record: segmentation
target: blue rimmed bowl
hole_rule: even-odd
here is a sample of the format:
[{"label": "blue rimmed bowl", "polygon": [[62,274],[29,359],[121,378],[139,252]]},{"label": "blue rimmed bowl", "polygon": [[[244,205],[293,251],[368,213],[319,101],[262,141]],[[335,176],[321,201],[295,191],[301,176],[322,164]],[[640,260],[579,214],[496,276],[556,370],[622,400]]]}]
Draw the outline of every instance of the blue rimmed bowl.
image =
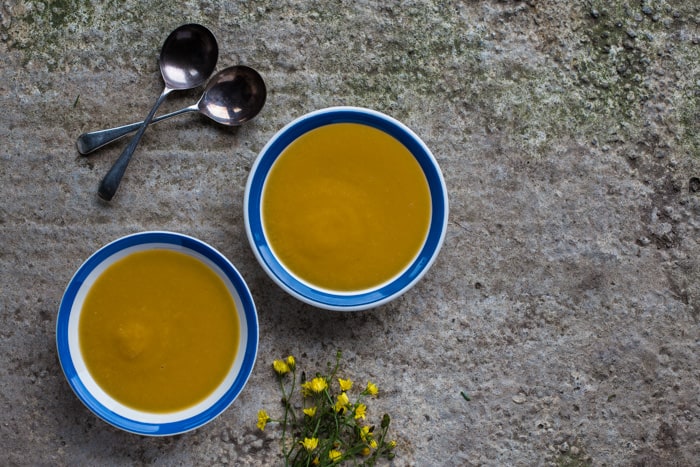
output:
[{"label": "blue rimmed bowl", "polygon": [[[141,435],[158,436],[174,435],[195,429],[211,421],[224,411],[237,397],[244,387],[252,371],[257,354],[259,329],[256,308],[246,283],[231,262],[213,247],[195,238],[178,233],[159,231],[132,234],[118,239],[104,246],[88,258],[80,267],[69,282],[62,299],[57,317],[56,340],[59,360],[68,383],[77,396],[93,413],[106,422],[125,431]],[[134,409],[119,402],[106,393],[95,381],[88,370],[81,350],[78,327],[83,304],[90,289],[102,272],[117,261],[133,253],[156,249],[166,249],[186,254],[202,262],[221,278],[235,304],[239,327],[238,345],[233,363],[222,383],[204,400],[191,407],[173,412],[161,413],[152,413]]]},{"label": "blue rimmed bowl", "polygon": [[[244,218],[247,235],[254,254],[262,267],[272,280],[288,293],[302,301],[319,308],[342,311],[354,311],[372,308],[386,303],[396,298],[411,288],[423,277],[435,260],[445,238],[448,214],[448,200],[445,182],[438,163],[425,143],[408,127],[394,118],[373,110],[356,107],[331,107],[306,114],[289,123],[273,136],[259,154],[250,172],[245,191],[244,208]],[[409,264],[396,272],[392,279],[370,288],[353,291],[336,291],[320,287],[297,276],[282,262],[270,244],[263,217],[263,201],[266,181],[277,160],[292,143],[305,134],[320,127],[337,123],[352,123],[366,125],[383,132],[399,141],[417,161],[427,182],[430,199],[430,217],[428,231],[419,252]]]}]

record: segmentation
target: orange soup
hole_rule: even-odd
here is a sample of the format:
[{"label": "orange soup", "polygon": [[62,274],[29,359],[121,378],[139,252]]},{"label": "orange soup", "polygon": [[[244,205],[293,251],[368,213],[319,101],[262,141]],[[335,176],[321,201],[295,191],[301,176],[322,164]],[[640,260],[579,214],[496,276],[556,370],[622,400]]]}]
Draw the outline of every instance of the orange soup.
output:
[{"label": "orange soup", "polygon": [[427,236],[431,212],[431,204],[428,183],[420,166],[408,149],[396,139],[382,131],[366,125],[353,123],[334,123],[311,130],[295,140],[282,152],[272,167],[265,183],[262,199],[262,222],[270,247],[284,266],[299,278],[318,287],[335,291],[357,291],[375,287],[391,279],[407,267],[417,255]]},{"label": "orange soup", "polygon": [[223,280],[203,262],[184,253],[163,249],[132,253],[109,266],[98,278],[86,296],[79,320],[79,344],[88,370],[98,385],[118,402],[135,409],[156,413],[176,411],[192,406],[206,398],[222,382],[232,366],[239,340],[239,325],[235,304]]}]

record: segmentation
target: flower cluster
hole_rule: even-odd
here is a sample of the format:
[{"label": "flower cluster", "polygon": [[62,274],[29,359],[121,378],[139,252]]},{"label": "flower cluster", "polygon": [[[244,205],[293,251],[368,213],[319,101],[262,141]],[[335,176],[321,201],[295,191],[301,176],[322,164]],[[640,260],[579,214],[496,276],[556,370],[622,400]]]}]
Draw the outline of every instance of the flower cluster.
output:
[{"label": "flower cluster", "polygon": [[[269,422],[278,423],[282,426],[282,452],[287,466],[328,466],[350,461],[357,465],[374,465],[380,457],[393,459],[396,442],[386,440],[391,418],[387,413],[383,416],[378,430],[372,425],[364,423],[367,417],[366,399],[377,395],[380,389],[369,381],[353,400],[350,395],[354,384],[352,380],[337,377],[341,354],[338,350],[335,365],[328,363],[328,374],[317,374],[307,381],[305,373],[301,372],[297,387],[297,364],[293,356],[273,361],[272,367],[280,385],[284,412],[281,420],[272,419],[265,410],[259,410],[257,428],[264,430]],[[293,396],[298,392],[298,400]]]}]

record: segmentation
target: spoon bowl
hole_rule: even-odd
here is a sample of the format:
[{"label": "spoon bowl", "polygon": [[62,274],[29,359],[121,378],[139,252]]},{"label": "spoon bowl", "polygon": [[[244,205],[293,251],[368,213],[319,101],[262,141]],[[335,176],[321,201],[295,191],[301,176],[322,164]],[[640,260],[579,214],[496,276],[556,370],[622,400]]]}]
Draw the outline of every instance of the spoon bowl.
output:
[{"label": "spoon bowl", "polygon": [[212,33],[206,27],[196,24],[186,24],[175,29],[168,37],[163,45],[159,61],[160,70],[166,87],[172,90],[183,90],[195,88],[205,83],[214,70],[218,59],[218,45]]},{"label": "spoon bowl", "polygon": [[[198,112],[220,124],[228,126],[238,126],[254,118],[263,109],[266,99],[266,88],[264,80],[257,71],[247,66],[240,65],[226,68],[220,71],[211,79],[197,103],[174,112],[153,118],[151,123],[156,123],[186,112]],[[86,155],[140,128],[143,122],[139,122],[110,129],[84,133],[79,136],[76,143],[77,148],[80,154]]]},{"label": "spoon bowl", "polygon": [[263,79],[256,70],[246,66],[234,66],[225,69],[216,74],[208,84],[197,105],[199,112],[213,120],[221,124],[229,126],[238,126],[256,116],[264,105],[266,98],[266,89]]}]

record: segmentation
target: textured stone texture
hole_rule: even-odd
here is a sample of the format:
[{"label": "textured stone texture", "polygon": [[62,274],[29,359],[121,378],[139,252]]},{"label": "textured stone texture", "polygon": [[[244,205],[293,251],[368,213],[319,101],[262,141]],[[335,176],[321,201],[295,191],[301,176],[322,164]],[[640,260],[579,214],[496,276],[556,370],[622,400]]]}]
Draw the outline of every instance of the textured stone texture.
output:
[{"label": "textured stone texture", "polygon": [[[58,464],[71,465],[254,465],[279,463],[276,429],[255,430],[256,410],[278,411],[279,395],[268,363],[291,353],[308,372],[323,369],[339,347],[344,350],[344,374],[357,380],[373,379],[382,392],[369,406],[370,419],[389,411],[398,448],[394,465],[690,465],[700,460],[700,332],[700,5],[684,0],[604,1],[364,1],[153,2],[9,1],[0,3],[0,233],[0,465]],[[397,301],[372,311],[348,315],[315,310],[288,297],[265,276],[248,247],[242,219],[243,190],[251,164],[268,138],[288,121],[310,110],[333,105],[359,105],[382,111],[402,120],[425,140],[443,168],[451,202],[449,229],[440,257],[424,280]],[[198,237],[226,253],[249,282],[260,314],[260,350],[254,374],[240,398],[214,423],[178,437],[151,439],[125,434],[96,419],[71,393],[57,361],[54,340],[55,315],[64,289],[76,268],[98,247],[122,235],[152,229],[174,230]],[[141,120],[162,89],[157,63],[160,45],[171,30],[185,22],[205,23],[216,34],[221,49],[219,68],[238,63],[258,68],[269,86],[268,104],[258,118],[240,129],[224,129],[195,114],[149,128],[114,201],[109,206],[96,200],[96,185],[126,143],[121,142],[88,157],[78,156],[73,141],[82,132]],[[162,111],[191,105],[200,91],[173,93]]]}]

